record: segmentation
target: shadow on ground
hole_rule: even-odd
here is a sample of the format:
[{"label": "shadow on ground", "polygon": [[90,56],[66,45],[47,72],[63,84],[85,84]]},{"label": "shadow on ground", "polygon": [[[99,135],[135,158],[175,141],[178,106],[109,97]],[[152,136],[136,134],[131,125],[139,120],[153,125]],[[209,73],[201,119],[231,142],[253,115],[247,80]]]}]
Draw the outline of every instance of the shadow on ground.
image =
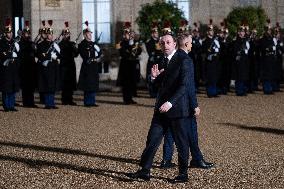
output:
[{"label": "shadow on ground", "polygon": [[251,126],[243,124],[231,123],[218,123],[216,124],[228,126],[235,127],[239,129],[249,130],[258,132],[262,132],[267,133],[279,135],[284,135],[284,130],[280,129],[269,128],[265,127],[261,127]]}]

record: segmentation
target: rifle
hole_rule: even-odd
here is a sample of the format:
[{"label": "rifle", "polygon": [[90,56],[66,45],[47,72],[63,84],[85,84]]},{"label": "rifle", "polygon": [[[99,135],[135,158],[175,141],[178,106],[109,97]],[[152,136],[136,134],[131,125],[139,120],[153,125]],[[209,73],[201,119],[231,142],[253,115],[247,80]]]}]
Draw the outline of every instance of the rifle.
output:
[{"label": "rifle", "polygon": [[21,36],[19,36],[15,38],[13,45],[13,49],[11,49],[12,47],[11,45],[9,52],[12,52],[12,57],[5,60],[3,64],[4,66],[8,66],[10,62],[13,62],[16,57],[13,57],[13,53],[15,52],[16,54],[15,49],[16,51],[16,45],[15,44],[19,42],[21,38]]},{"label": "rifle", "polygon": [[[56,44],[58,44],[62,35],[62,33],[59,35],[60,36],[56,38],[52,43],[46,53],[43,54],[49,55],[50,54],[55,50],[57,49],[53,46]],[[47,66],[50,61],[53,61],[51,59],[53,58],[46,60],[41,63],[45,66]],[[60,53],[59,51],[58,53]]]},{"label": "rifle", "polygon": [[102,33],[103,32],[101,32],[98,38],[95,39],[94,43],[97,44],[100,40]]}]

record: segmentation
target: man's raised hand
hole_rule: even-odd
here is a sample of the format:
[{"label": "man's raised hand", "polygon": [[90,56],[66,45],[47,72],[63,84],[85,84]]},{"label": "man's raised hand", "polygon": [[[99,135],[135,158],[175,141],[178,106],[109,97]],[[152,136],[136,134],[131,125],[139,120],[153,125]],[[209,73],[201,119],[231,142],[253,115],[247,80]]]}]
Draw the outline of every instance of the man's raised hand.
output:
[{"label": "man's raised hand", "polygon": [[164,71],[164,69],[159,70],[158,65],[159,64],[155,64],[155,66],[154,64],[151,70],[151,78],[154,79]]}]

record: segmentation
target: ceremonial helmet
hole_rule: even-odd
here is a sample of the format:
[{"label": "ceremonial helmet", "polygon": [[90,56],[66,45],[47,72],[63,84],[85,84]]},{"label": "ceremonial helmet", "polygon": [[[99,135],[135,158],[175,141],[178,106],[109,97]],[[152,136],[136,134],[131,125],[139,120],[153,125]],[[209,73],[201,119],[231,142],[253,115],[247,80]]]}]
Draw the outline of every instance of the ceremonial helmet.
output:
[{"label": "ceremonial helmet", "polygon": [[151,30],[152,34],[154,32],[158,32],[158,22],[154,21],[152,23]]},{"label": "ceremonial helmet", "polygon": [[23,33],[26,33],[31,34],[30,26],[30,22],[29,21],[25,21],[25,26],[23,30]]},{"label": "ceremonial helmet", "polygon": [[209,24],[207,26],[207,31],[213,31],[214,30],[213,21],[211,18],[209,21]]},{"label": "ceremonial helmet", "polygon": [[7,33],[11,33],[12,31],[11,19],[9,18],[7,19],[6,20],[5,24],[5,28],[4,32]]},{"label": "ceremonial helmet", "polygon": [[48,25],[50,25],[46,28],[45,32],[46,34],[50,34],[53,35],[53,30],[52,26],[53,24],[53,20],[48,20]]},{"label": "ceremonial helmet", "polygon": [[39,30],[39,34],[46,33],[46,24],[44,19],[41,23],[42,23],[42,25]]},{"label": "ceremonial helmet", "polygon": [[162,30],[162,34],[165,35],[173,35],[173,33],[171,29],[171,23],[169,21],[165,21],[163,26],[164,26]]},{"label": "ceremonial helmet", "polygon": [[70,34],[69,24],[67,20],[64,24],[65,26],[66,27],[62,30],[62,34],[65,35]]},{"label": "ceremonial helmet", "polygon": [[265,31],[267,32],[267,31],[272,29],[271,26],[271,20],[269,19],[266,20],[267,23],[264,28]]},{"label": "ceremonial helmet", "polygon": [[83,23],[87,26],[85,27],[87,28],[83,29],[83,34],[86,34],[88,32],[93,33],[89,27],[89,23],[90,22],[86,21]]},{"label": "ceremonial helmet", "polygon": [[195,32],[199,32],[199,28],[197,22],[194,22],[193,25],[194,27],[192,31]]},{"label": "ceremonial helmet", "polygon": [[131,31],[131,22],[127,22],[129,21],[125,22],[124,21],[123,28],[123,33],[130,33]]},{"label": "ceremonial helmet", "polygon": [[180,22],[179,31],[179,33],[183,33],[188,32],[188,21],[184,19],[183,18]]}]

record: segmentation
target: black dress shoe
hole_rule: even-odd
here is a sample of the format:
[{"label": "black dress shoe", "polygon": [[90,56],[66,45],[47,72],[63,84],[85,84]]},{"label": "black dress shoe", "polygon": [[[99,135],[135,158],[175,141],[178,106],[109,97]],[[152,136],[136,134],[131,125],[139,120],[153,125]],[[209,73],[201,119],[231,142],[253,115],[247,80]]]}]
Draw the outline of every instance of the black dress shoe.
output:
[{"label": "black dress shoe", "polygon": [[150,172],[149,170],[145,170],[141,169],[134,173],[127,173],[126,176],[133,179],[141,179],[147,181],[151,180],[150,179]]},{"label": "black dress shoe", "polygon": [[205,169],[209,169],[213,167],[214,167],[214,163],[210,163],[205,161],[205,160],[202,159],[202,160],[197,161],[193,160],[190,162],[190,166],[188,167],[193,168],[198,168]]},{"label": "black dress shoe", "polygon": [[10,111],[18,112],[16,111],[19,111],[15,108],[11,108]]},{"label": "black dress shoe", "polygon": [[45,106],[44,109],[52,109],[52,107],[50,106]]},{"label": "black dress shoe", "polygon": [[169,182],[174,184],[177,183],[183,183],[188,182],[189,178],[188,180],[188,175],[186,174],[179,174],[179,175],[174,178],[175,179],[170,179]]},{"label": "black dress shoe", "polygon": [[9,112],[10,110],[6,108],[4,108],[4,112]]},{"label": "black dress shoe", "polygon": [[172,168],[176,166],[176,164],[171,162],[172,161],[165,161],[163,160],[160,165],[160,168],[165,169],[167,169]]},{"label": "black dress shoe", "polygon": [[51,109],[58,109],[58,107],[56,106],[52,106]]},{"label": "black dress shoe", "polygon": [[99,105],[97,104],[95,104],[91,106],[95,107],[99,107]]}]

